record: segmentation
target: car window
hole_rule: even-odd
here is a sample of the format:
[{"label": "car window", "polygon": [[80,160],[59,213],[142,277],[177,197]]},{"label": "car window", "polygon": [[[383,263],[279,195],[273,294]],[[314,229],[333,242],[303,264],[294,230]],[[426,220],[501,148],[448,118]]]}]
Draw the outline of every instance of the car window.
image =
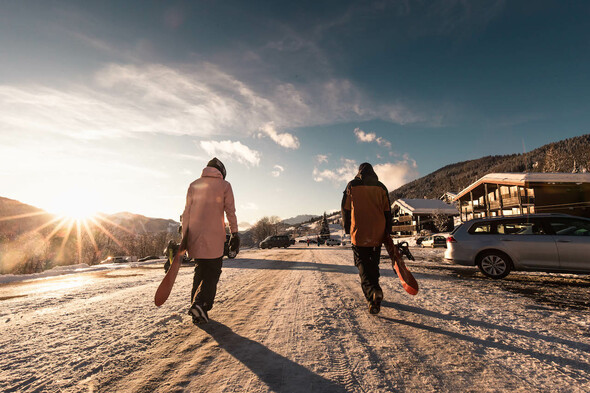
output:
[{"label": "car window", "polygon": [[497,222],[497,233],[504,235],[545,235],[546,233],[542,226],[538,222],[534,221],[512,221],[508,222]]},{"label": "car window", "polygon": [[475,224],[470,228],[469,233],[474,234],[488,234],[492,233],[493,229],[493,226],[488,222],[481,222],[483,223],[479,223]]},{"label": "car window", "polygon": [[581,220],[577,219],[573,219],[563,218],[559,219],[550,219],[549,222],[552,229],[557,236],[590,236],[590,221]]}]

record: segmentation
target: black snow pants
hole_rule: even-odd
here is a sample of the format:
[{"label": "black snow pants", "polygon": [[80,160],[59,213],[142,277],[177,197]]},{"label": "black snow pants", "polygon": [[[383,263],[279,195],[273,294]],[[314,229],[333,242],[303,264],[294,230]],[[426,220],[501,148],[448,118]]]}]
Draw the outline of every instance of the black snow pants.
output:
[{"label": "black snow pants", "polygon": [[217,286],[222,270],[222,257],[212,259],[196,259],[194,274],[192,291],[191,294],[192,304],[198,304],[206,311],[211,310],[216,293]]},{"label": "black snow pants", "polygon": [[382,288],[379,285],[379,279],[380,275],[379,268],[381,250],[381,246],[373,247],[358,247],[354,245],[352,247],[355,265],[358,269],[361,282],[361,286],[364,294],[367,300],[370,301],[375,290]]}]

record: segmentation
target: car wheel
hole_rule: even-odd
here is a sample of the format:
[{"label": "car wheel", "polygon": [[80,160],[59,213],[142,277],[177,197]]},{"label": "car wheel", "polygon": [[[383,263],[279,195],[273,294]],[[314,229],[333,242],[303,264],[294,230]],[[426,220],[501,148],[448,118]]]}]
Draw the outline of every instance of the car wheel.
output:
[{"label": "car wheel", "polygon": [[237,256],[237,252],[235,251],[229,251],[228,254],[228,258],[233,259]]},{"label": "car wheel", "polygon": [[484,275],[494,279],[501,279],[507,276],[512,269],[512,261],[507,255],[499,251],[486,251],[478,257],[477,266]]}]

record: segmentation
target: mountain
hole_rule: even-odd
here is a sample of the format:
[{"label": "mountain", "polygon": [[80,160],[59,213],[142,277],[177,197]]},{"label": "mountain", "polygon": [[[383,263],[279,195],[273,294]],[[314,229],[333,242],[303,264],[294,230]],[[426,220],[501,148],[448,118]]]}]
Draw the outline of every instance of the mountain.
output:
[{"label": "mountain", "polygon": [[489,156],[448,165],[423,177],[406,184],[389,193],[391,202],[401,198],[424,198],[435,199],[441,196],[446,192],[458,192],[471,184],[488,173],[535,172],[585,172],[590,171],[590,134],[588,134],[548,144],[524,154]]},{"label": "mountain", "polygon": [[249,230],[252,226],[253,225],[247,222],[240,222],[239,221],[238,226],[240,232]]},{"label": "mountain", "polygon": [[109,215],[102,215],[102,217],[106,217],[108,221],[110,221],[132,232],[140,234],[143,233],[172,232],[177,232],[180,223],[170,219],[152,218],[137,214],[126,212],[122,212]]},{"label": "mountain", "polygon": [[320,216],[305,214],[301,215],[299,215],[284,220],[281,222],[290,225],[296,225],[313,219],[320,218]]},{"label": "mountain", "polygon": [[20,202],[12,199],[0,197],[0,239],[12,240],[19,235],[40,227],[55,217],[41,209]]}]

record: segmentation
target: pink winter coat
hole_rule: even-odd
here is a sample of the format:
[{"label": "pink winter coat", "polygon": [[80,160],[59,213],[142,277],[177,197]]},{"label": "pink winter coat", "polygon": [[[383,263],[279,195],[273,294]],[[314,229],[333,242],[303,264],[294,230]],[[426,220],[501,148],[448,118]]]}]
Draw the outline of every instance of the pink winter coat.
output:
[{"label": "pink winter coat", "polygon": [[183,238],[187,237],[187,249],[190,258],[211,259],[222,257],[224,252],[224,243],[226,239],[224,216],[224,210],[227,217],[231,233],[238,232],[238,229],[233,192],[230,183],[223,179],[221,172],[213,167],[205,167],[203,171],[201,177],[190,184],[187,194],[186,205],[182,218]]}]

